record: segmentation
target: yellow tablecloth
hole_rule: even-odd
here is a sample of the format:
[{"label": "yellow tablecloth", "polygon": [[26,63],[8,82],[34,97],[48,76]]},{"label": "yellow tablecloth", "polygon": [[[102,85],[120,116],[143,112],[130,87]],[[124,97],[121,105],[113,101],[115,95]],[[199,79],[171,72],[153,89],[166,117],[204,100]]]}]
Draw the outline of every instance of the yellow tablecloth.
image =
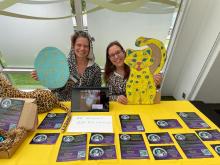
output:
[{"label": "yellow tablecloth", "polygon": [[[56,133],[61,131],[59,130],[37,130],[34,132],[29,134],[27,138],[12,157],[11,159],[0,159],[0,165],[43,165],[66,164],[105,164],[103,165],[112,164],[122,164],[127,165],[135,163],[146,165],[146,164],[165,165],[175,164],[176,165],[184,165],[182,164],[191,165],[202,165],[200,164],[220,165],[220,158],[210,145],[220,143],[220,141],[203,142],[211,152],[215,158],[191,159],[187,159],[185,155],[177,143],[172,135],[174,133],[195,133],[195,129],[189,129],[176,113],[177,112],[195,112],[213,129],[220,129],[189,102],[187,101],[163,101],[159,104],[151,105],[122,105],[118,103],[114,102],[110,102],[110,112],[99,112],[87,113],[83,112],[79,113],[73,112],[72,114],[73,116],[86,115],[111,115],[113,118],[113,126],[115,134],[115,140],[117,159],[115,160],[88,160],[88,149],[89,143],[90,133],[88,133],[87,149],[87,159],[80,161],[60,162],[56,162],[57,157],[63,135],[71,134],[73,133],[61,133],[56,144],[52,145],[39,145],[29,144],[32,139],[36,133],[46,133],[51,132]],[[122,133],[120,124],[119,115],[121,114],[139,114],[143,123],[145,128],[145,132],[141,133],[143,135],[144,139],[150,158],[151,159],[137,160],[122,160],[121,158],[119,142],[118,134]],[[174,144],[180,153],[183,159],[175,160],[155,160],[150,149],[150,146],[156,146],[154,145],[150,145],[147,140],[145,134],[147,132],[169,132],[174,143]],[[159,129],[154,122],[155,119],[178,119],[179,123],[184,127],[180,129]],[[39,114],[39,124],[43,120],[46,114]],[[59,109],[55,109],[50,112],[64,112]],[[70,103],[66,103],[66,105],[70,106]]]}]

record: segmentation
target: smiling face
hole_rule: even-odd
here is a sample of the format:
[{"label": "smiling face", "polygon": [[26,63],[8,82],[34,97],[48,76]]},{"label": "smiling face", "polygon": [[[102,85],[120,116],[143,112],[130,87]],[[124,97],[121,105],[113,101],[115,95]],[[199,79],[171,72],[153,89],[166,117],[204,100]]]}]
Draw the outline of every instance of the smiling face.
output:
[{"label": "smiling face", "polygon": [[83,58],[83,59],[87,58],[87,57],[89,53],[89,48],[90,50],[89,46],[89,42],[87,38],[82,37],[78,37],[75,42],[74,46],[73,47],[75,52],[76,58]]},{"label": "smiling face", "polygon": [[118,67],[122,67],[124,64],[125,54],[123,50],[120,49],[122,48],[118,47],[120,46],[114,45],[108,49],[108,57],[109,59],[116,68]]}]

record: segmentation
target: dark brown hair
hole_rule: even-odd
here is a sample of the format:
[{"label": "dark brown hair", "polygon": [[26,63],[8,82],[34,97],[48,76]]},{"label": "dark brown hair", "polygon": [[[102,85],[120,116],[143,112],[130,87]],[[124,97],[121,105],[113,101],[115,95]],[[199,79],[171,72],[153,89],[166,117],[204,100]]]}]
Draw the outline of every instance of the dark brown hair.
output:
[{"label": "dark brown hair", "polygon": [[90,35],[86,32],[82,31],[77,31],[74,33],[75,34],[71,36],[71,47],[73,47],[74,46],[77,39],[77,38],[82,37],[87,39],[90,47],[91,40],[92,40]]},{"label": "dark brown hair", "polygon": [[[121,44],[117,41],[114,41],[110,43],[109,44],[106,49],[106,63],[105,65],[104,80],[107,84],[109,79],[109,78],[111,74],[115,71],[116,68],[112,63],[109,58],[109,54],[108,53],[110,48],[115,45],[119,47],[120,47],[120,48],[123,52],[124,54],[125,52],[125,51]],[[128,65],[126,64],[124,64],[124,70],[125,72],[124,79],[128,79],[130,73],[130,69]]]}]

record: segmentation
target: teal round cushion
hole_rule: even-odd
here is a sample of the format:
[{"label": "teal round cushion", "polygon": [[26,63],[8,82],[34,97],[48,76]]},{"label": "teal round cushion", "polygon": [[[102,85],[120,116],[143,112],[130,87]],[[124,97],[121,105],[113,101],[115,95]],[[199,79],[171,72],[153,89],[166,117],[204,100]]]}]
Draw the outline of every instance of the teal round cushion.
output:
[{"label": "teal round cushion", "polygon": [[38,76],[38,80],[40,81],[43,86],[53,89],[63,87],[66,83],[69,78],[69,68],[67,60],[65,54],[63,53],[58,49],[54,47],[46,47],[39,52],[35,60],[34,65],[35,68]]}]

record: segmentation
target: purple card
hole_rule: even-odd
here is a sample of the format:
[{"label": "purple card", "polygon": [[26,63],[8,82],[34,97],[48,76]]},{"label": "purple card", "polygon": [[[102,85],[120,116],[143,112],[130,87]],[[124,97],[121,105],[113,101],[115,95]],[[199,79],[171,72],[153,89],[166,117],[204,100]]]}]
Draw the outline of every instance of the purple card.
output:
[{"label": "purple card", "polygon": [[175,119],[163,119],[159,120],[155,120],[155,122],[159,128],[163,129],[172,128],[182,128],[182,127],[179,122]]},{"label": "purple card", "polygon": [[114,144],[114,133],[92,133],[90,139],[90,144]]},{"label": "purple card", "polygon": [[115,146],[113,145],[109,146],[90,146],[89,149],[89,160],[96,160],[111,159],[116,159],[116,153]]},{"label": "purple card", "polygon": [[169,134],[170,133],[164,132],[160,133],[146,133],[147,138],[150,144],[168,144],[173,143],[173,142]]},{"label": "purple card", "polygon": [[59,136],[59,133],[36,133],[34,137],[30,143],[31,144],[55,144]]},{"label": "purple card", "polygon": [[220,157],[220,144],[212,144],[211,146]]},{"label": "purple card", "polygon": [[122,131],[123,132],[143,132],[145,130],[139,115],[130,115],[122,114],[124,115],[119,115]]},{"label": "purple card", "polygon": [[142,134],[119,134],[120,142],[121,158],[124,159],[149,159],[149,155],[147,150],[143,139]]},{"label": "purple card", "polygon": [[182,159],[182,158],[175,146],[171,145],[173,146],[152,146],[150,147],[152,152],[155,159],[156,160],[161,160],[176,159]]},{"label": "purple card", "polygon": [[186,124],[189,128],[197,129],[202,128],[200,129],[205,128],[210,128],[210,126],[206,123],[194,112],[177,112],[177,113]]},{"label": "purple card", "polygon": [[73,161],[76,160],[85,160],[86,158],[86,148],[87,138],[87,134],[84,134],[80,135],[71,135],[63,136],[63,137],[59,151],[57,159],[57,162]]},{"label": "purple card", "polygon": [[188,158],[209,158],[214,156],[211,153],[198,137],[193,133],[186,133],[184,134],[173,134],[173,135],[187,157]]},{"label": "purple card", "polygon": [[41,123],[38,128],[39,129],[57,129],[61,128],[61,127],[66,116],[66,113],[48,113],[47,115]]},{"label": "purple card", "polygon": [[0,98],[0,129],[2,129],[6,131],[16,128],[19,121],[22,110],[25,102],[24,100],[20,100],[5,98]]},{"label": "purple card", "polygon": [[214,130],[208,130],[196,131],[196,132],[203,141],[213,141],[220,140],[220,132],[216,129]]}]

